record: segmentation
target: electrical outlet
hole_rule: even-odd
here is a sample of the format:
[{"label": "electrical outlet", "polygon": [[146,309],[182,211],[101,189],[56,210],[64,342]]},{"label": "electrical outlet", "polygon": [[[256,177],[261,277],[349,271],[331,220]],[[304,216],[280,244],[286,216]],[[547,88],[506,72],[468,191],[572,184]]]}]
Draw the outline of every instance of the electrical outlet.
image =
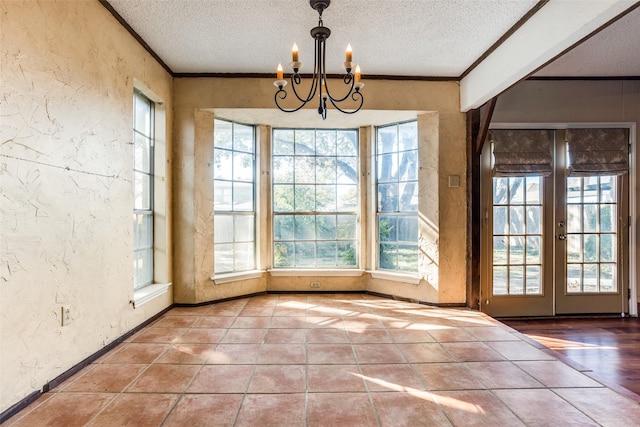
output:
[{"label": "electrical outlet", "polygon": [[71,307],[67,305],[61,307],[61,324],[62,326],[66,326],[70,324],[71,322]]},{"label": "electrical outlet", "polygon": [[314,282],[311,282],[310,285],[311,288],[320,288],[320,282],[316,282],[318,281]]}]

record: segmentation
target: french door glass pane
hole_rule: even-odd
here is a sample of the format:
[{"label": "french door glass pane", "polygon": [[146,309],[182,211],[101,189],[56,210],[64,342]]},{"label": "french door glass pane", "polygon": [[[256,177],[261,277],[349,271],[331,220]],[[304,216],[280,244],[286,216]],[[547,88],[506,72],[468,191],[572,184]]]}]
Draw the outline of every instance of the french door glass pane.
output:
[{"label": "french door glass pane", "polygon": [[575,294],[580,293],[598,293],[617,292],[618,286],[615,273],[617,269],[616,262],[617,258],[616,205],[617,200],[616,179],[611,176],[595,176],[591,177],[572,177],[567,179],[567,249],[566,253],[567,269],[567,293]]},{"label": "french door glass pane", "polygon": [[493,179],[493,285],[493,295],[542,295],[541,281],[542,267],[542,199],[541,178],[537,176],[530,177],[502,177]]}]

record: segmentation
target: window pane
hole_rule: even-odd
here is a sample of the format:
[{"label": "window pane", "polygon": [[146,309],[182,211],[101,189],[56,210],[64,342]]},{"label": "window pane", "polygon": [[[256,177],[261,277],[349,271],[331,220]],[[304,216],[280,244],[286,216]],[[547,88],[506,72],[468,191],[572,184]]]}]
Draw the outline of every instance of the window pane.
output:
[{"label": "window pane", "polygon": [[336,185],[318,185],[316,188],[316,210],[319,212],[336,212]]},{"label": "window pane", "polygon": [[493,212],[493,233],[498,235],[501,234],[508,234],[509,232],[507,219],[508,217],[508,206],[495,206]]},{"label": "window pane", "polygon": [[151,149],[151,144],[150,140],[146,137],[138,133],[134,132],[134,169],[140,171],[150,173],[151,171],[151,157],[150,153]]},{"label": "window pane", "polygon": [[494,236],[493,241],[493,265],[504,265],[508,264],[508,237],[504,236]]},{"label": "window pane", "polygon": [[383,212],[398,212],[398,184],[378,184],[378,211]]},{"label": "window pane", "polygon": [[134,213],[133,217],[134,221],[134,249],[151,248],[153,245],[153,218],[152,214]]},{"label": "window pane", "polygon": [[294,236],[294,220],[292,215],[278,215],[274,217],[274,240],[293,240]]},{"label": "window pane", "polygon": [[252,126],[248,126],[235,123],[233,125],[234,131],[233,140],[234,146],[234,150],[252,153],[254,150],[254,129]]},{"label": "window pane", "polygon": [[509,177],[509,204],[524,204],[524,182],[525,178],[521,177]]},{"label": "window pane", "polygon": [[377,176],[378,182],[382,183],[389,182],[396,182],[398,178],[397,175],[398,165],[397,163],[398,159],[398,155],[395,153],[389,154],[381,155],[377,157]]},{"label": "window pane", "polygon": [[400,192],[399,205],[399,212],[417,212],[418,208],[418,186],[417,182],[406,182],[400,184],[398,188]]},{"label": "window pane", "polygon": [[541,206],[527,206],[526,211],[527,211],[526,226],[526,230],[527,234],[541,234]]},{"label": "window pane", "polygon": [[598,262],[598,239],[597,235],[584,235],[584,262]]},{"label": "window pane", "polygon": [[337,215],[337,239],[354,239],[357,234],[357,215]]},{"label": "window pane", "polygon": [[615,262],[617,258],[616,249],[616,235],[612,234],[600,234],[600,262]]},{"label": "window pane", "polygon": [[615,177],[611,176],[601,176],[600,179],[600,203],[612,203],[616,201],[616,184]]},{"label": "window pane", "polygon": [[337,161],[337,182],[341,184],[358,184],[358,158],[354,157],[340,157]]},{"label": "window pane", "polygon": [[404,152],[400,153],[399,157],[399,161],[398,172],[399,180],[406,181],[415,181],[418,177],[417,173],[418,157],[418,151],[411,151],[409,152]]},{"label": "window pane", "polygon": [[617,281],[615,277],[615,264],[600,264],[600,292],[617,292]]},{"label": "window pane", "polygon": [[567,293],[578,293],[582,291],[582,264],[567,264]]},{"label": "window pane", "polygon": [[338,243],[338,266],[353,267],[357,267],[357,254],[356,247],[355,243]]},{"label": "window pane", "polygon": [[380,243],[379,262],[379,267],[382,269],[396,270],[398,268],[397,263],[397,244],[393,243]]},{"label": "window pane", "polygon": [[287,129],[275,129],[273,132],[273,155],[294,155],[294,131]]},{"label": "window pane", "polygon": [[151,210],[151,200],[150,175],[143,173],[134,171],[134,209],[143,210]]},{"label": "window pane", "polygon": [[290,156],[278,156],[273,158],[273,183],[293,183],[294,157]]},{"label": "window pane", "polygon": [[415,121],[405,123],[398,125],[399,140],[400,138],[399,150],[410,150],[417,149],[418,145],[417,128],[417,122]]},{"label": "window pane", "polygon": [[600,232],[616,232],[616,206],[611,204],[609,205],[600,205]]},{"label": "window pane", "polygon": [[586,232],[596,232],[598,228],[598,205],[591,204],[583,206],[583,222],[584,220],[583,230]]},{"label": "window pane", "polygon": [[233,176],[232,168],[233,164],[231,160],[232,152],[227,150],[217,149],[214,152],[214,160],[213,171],[214,179],[220,179],[231,180]]},{"label": "window pane", "polygon": [[507,278],[508,268],[506,267],[493,267],[493,295],[507,295],[508,282]]},{"label": "window pane", "polygon": [[274,198],[273,203],[275,212],[292,212],[294,209],[294,185],[273,185],[274,193]]},{"label": "window pane", "polygon": [[418,272],[418,248],[417,244],[414,245],[400,244],[398,246],[398,268],[400,271],[411,272]]},{"label": "window pane", "polygon": [[537,176],[526,177],[526,204],[541,204],[542,199],[541,194],[541,177]]},{"label": "window pane", "polygon": [[151,136],[151,101],[144,96],[136,93],[134,97],[134,114],[135,118],[134,125],[134,129],[139,132],[147,136]]},{"label": "window pane", "polygon": [[320,157],[316,159],[316,178],[315,182],[319,184],[332,184],[336,182],[336,158],[330,158]]},{"label": "window pane", "polygon": [[236,152],[233,157],[233,180],[246,181],[253,182],[254,165],[253,164],[253,155],[249,154]]},{"label": "window pane", "polygon": [[316,259],[315,248],[315,243],[311,242],[295,242],[295,267],[311,267],[315,266]]},{"label": "window pane", "polygon": [[382,214],[379,218],[378,230],[379,234],[379,241],[383,242],[388,241],[394,242],[397,241],[397,216],[382,216]]},{"label": "window pane", "polygon": [[236,243],[234,246],[234,258],[235,262],[234,271],[244,271],[251,270],[255,268],[255,260],[254,245],[251,241],[250,243]]},{"label": "window pane", "polygon": [[541,287],[541,268],[538,266],[528,266],[526,269],[526,294],[542,294]]},{"label": "window pane", "polygon": [[295,212],[311,212],[316,210],[315,199],[315,191],[316,187],[313,185],[295,185]]},{"label": "window pane", "polygon": [[230,122],[218,120],[214,120],[214,147],[218,148],[233,149],[233,124]]},{"label": "window pane", "polygon": [[312,130],[295,130],[294,134],[295,140],[295,156],[311,155],[316,155],[315,146],[315,132]]},{"label": "window pane", "polygon": [[509,262],[511,265],[516,264],[524,264],[524,241],[523,237],[519,236],[512,236],[509,240],[510,244],[509,255]]},{"label": "window pane", "polygon": [[255,234],[254,229],[255,223],[253,215],[235,215],[235,224],[234,231],[235,235],[234,242],[253,242]]},{"label": "window pane", "polygon": [[233,182],[233,207],[235,211],[251,211],[254,209],[253,204],[254,198],[253,187],[253,183],[247,183]]},{"label": "window pane", "polygon": [[311,240],[316,238],[315,234],[315,230],[316,226],[315,221],[316,217],[313,215],[298,215],[294,217],[295,229],[294,235],[296,240]]},{"label": "window pane", "polygon": [[319,240],[336,240],[336,217],[333,215],[321,215],[316,217],[316,238]]},{"label": "window pane", "polygon": [[581,205],[576,204],[572,205],[567,205],[567,233],[578,233],[582,231],[582,227],[581,214],[582,212]]},{"label": "window pane", "polygon": [[214,217],[214,243],[232,243],[234,239],[233,215],[229,215],[216,214]]},{"label": "window pane", "polygon": [[315,157],[295,157],[295,171],[294,178],[296,184],[311,184],[316,183],[315,170]]},{"label": "window pane", "polygon": [[215,273],[219,274],[234,271],[234,255],[233,244],[214,244],[214,269]]},{"label": "window pane", "polygon": [[526,264],[541,264],[541,237],[535,236],[528,236],[526,239]]},{"label": "window pane", "polygon": [[147,250],[134,251],[134,289],[136,289],[149,284],[153,281],[153,249],[145,249]]},{"label": "window pane", "polygon": [[377,154],[389,153],[398,151],[397,138],[397,130],[396,126],[390,126],[386,127],[382,127],[378,128],[377,137]]},{"label": "window pane", "polygon": [[583,198],[582,203],[598,203],[598,177],[594,176],[588,177],[583,177]]},{"label": "window pane", "polygon": [[583,292],[598,292],[598,279],[599,273],[597,264],[584,264],[583,269]]},{"label": "window pane", "polygon": [[214,183],[214,211],[231,211],[232,209],[233,192],[232,191],[232,183],[228,181],[223,181],[216,180]]},{"label": "window pane", "polygon": [[316,154],[320,156],[328,155],[329,156],[336,156],[336,132],[332,130],[328,131],[318,130],[316,133]]},{"label": "window pane", "polygon": [[318,242],[316,247],[317,259],[317,266],[337,266],[337,245],[335,241],[330,242]]},{"label": "window pane", "polygon": [[520,295],[524,294],[524,268],[520,266],[511,266],[509,269],[509,291],[508,289],[510,295]]},{"label": "window pane", "polygon": [[337,211],[343,212],[350,211],[355,211],[358,205],[358,189],[356,185],[338,185],[337,188]]},{"label": "window pane", "polygon": [[397,223],[398,225],[398,231],[397,233],[399,241],[410,242],[418,242],[418,218],[415,216],[400,216]]},{"label": "window pane", "polygon": [[582,248],[582,235],[568,235],[566,240],[567,244],[567,260],[570,262],[581,262],[583,253]]},{"label": "window pane", "polygon": [[337,131],[337,154],[344,156],[358,156],[357,132],[350,130],[346,130],[344,131]]},{"label": "window pane", "polygon": [[510,220],[510,234],[524,234],[524,206],[511,206],[509,210]]},{"label": "window pane", "polygon": [[274,263],[275,267],[293,267],[295,258],[294,251],[294,244],[292,243],[279,242],[274,245]]},{"label": "window pane", "polygon": [[567,179],[567,203],[571,204],[576,203],[581,203],[582,191],[582,178],[571,177]]},{"label": "window pane", "polygon": [[509,178],[504,177],[502,178],[493,178],[493,205],[504,205],[508,203],[509,185]]}]

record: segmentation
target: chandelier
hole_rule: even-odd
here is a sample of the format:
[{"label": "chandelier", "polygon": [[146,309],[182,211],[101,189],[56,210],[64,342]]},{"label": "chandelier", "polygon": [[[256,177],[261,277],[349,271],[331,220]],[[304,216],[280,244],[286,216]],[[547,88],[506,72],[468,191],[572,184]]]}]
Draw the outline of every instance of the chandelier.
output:
[{"label": "chandelier", "polygon": [[[293,70],[291,77],[291,87],[295,96],[301,104],[295,108],[283,108],[279,102],[287,97],[287,93],[284,89],[288,82],[284,78],[282,65],[278,63],[277,72],[277,80],[273,83],[278,89],[274,97],[276,106],[282,111],[289,113],[298,111],[318,95],[318,112],[325,120],[327,112],[327,100],[341,113],[351,114],[355,113],[361,109],[364,99],[360,91],[364,85],[361,81],[360,67],[352,61],[352,54],[351,45],[347,46],[346,55],[344,66],[346,73],[342,78],[344,85],[348,88],[348,92],[342,97],[332,96],[327,79],[325,60],[326,47],[325,43],[331,32],[329,28],[323,26],[322,13],[330,5],[330,0],[309,0],[310,6],[319,13],[318,26],[311,29],[310,34],[315,39],[314,56],[314,67],[311,85],[307,96],[301,96],[299,92],[302,78],[299,72],[303,64],[299,60],[298,46],[294,43],[292,51],[292,61],[290,65]],[[345,110],[338,105],[349,98],[356,103],[357,108],[350,110]]]}]

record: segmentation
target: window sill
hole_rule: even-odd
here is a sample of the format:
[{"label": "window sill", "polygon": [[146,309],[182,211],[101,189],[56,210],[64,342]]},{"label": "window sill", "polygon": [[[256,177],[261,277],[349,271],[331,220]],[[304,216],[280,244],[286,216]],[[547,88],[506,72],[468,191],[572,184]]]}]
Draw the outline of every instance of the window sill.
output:
[{"label": "window sill", "polygon": [[416,285],[419,284],[423,277],[417,275],[392,272],[388,272],[377,270],[373,271],[367,271],[374,279],[378,279],[387,280],[405,283]]},{"label": "window sill", "polygon": [[348,277],[358,277],[364,274],[365,270],[353,269],[324,269],[320,270],[316,269],[272,269],[268,271],[271,276],[281,276],[285,277],[298,276],[320,276],[337,277],[341,276]]},{"label": "window sill", "polygon": [[216,285],[221,284],[244,280],[252,279],[261,277],[265,271],[263,270],[253,270],[249,271],[244,272],[215,275],[210,278]]},{"label": "window sill", "polygon": [[166,293],[167,293],[168,289],[172,283],[156,284],[152,284],[144,287],[140,289],[134,291],[134,297],[132,301],[133,307],[135,309],[141,306]]}]

